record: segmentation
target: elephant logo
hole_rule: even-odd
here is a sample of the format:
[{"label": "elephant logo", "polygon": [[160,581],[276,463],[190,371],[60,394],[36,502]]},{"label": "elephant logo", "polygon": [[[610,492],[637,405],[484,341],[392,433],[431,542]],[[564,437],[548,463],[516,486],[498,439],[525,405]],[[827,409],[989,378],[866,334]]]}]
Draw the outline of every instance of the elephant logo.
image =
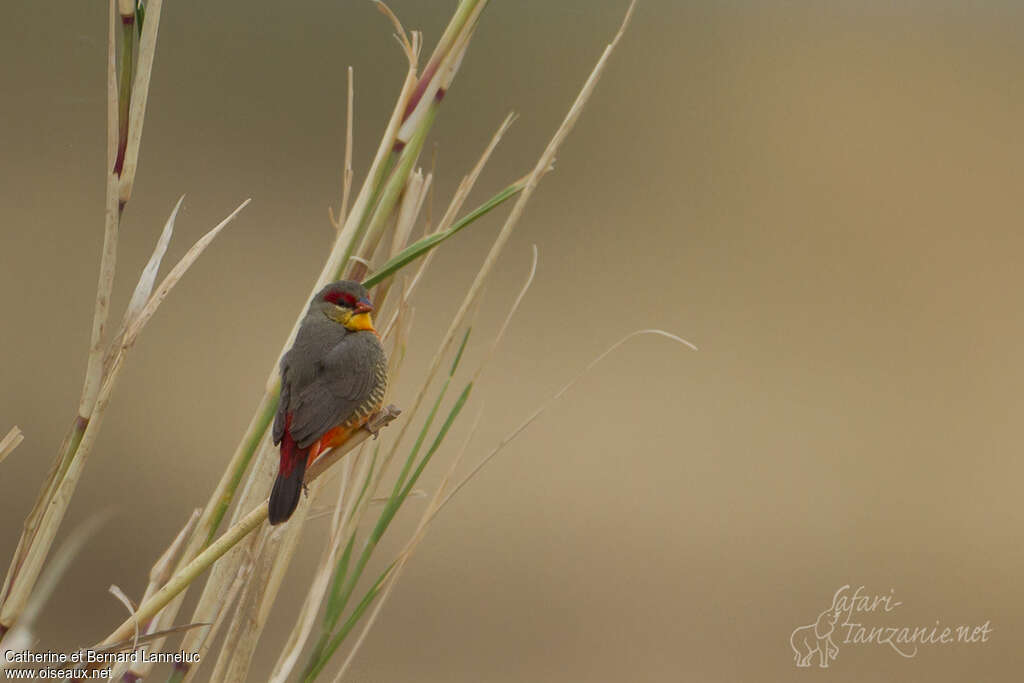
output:
[{"label": "elephant logo", "polygon": [[794,661],[798,667],[809,667],[815,653],[819,653],[819,666],[827,669],[830,660],[835,660],[839,649],[832,639],[833,632],[840,613],[835,607],[831,607],[821,613],[815,623],[802,626],[795,629],[791,634],[790,643],[794,653]]}]

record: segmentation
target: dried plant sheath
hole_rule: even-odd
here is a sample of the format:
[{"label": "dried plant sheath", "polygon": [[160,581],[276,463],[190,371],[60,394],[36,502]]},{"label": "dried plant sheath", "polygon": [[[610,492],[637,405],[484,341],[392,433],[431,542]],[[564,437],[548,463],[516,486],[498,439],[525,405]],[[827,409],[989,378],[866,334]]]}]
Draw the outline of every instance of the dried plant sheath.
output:
[{"label": "dried plant sheath", "polygon": [[[551,167],[557,150],[573,126],[633,13],[631,4],[621,28],[603,54],[562,123],[528,175],[510,185],[461,220],[455,220],[489,158],[514,117],[504,120],[473,170],[462,180],[435,230],[431,227],[432,175],[418,167],[420,155],[446,93],[459,70],[487,0],[462,0],[423,70],[419,69],[421,34],[406,32],[390,9],[377,3],[391,21],[410,67],[366,179],[351,205],[352,75],[349,69],[345,157],[339,216],[330,218],[337,231],[313,291],[344,274],[372,287],[379,318],[391,320],[380,337],[393,347],[387,365],[393,377],[403,361],[413,311],[409,298],[436,247],[508,200],[516,200],[440,343],[396,439],[351,453],[369,438],[369,430],[358,430],[345,444],[317,458],[304,475],[313,496],[330,487],[323,476],[342,456],[348,455],[321,562],[293,631],[269,680],[288,680],[311,634],[318,633],[303,679],[316,679],[358,624],[365,625],[337,675],[341,680],[403,568],[440,509],[480,468],[451,488],[452,470],[442,479],[414,533],[399,556],[365,588],[362,577],[384,533],[445,441],[508,325],[508,318],[468,383],[456,378],[485,283],[541,178]],[[211,675],[216,681],[248,681],[252,657],[311,508],[302,502],[289,526],[268,528],[266,494],[278,455],[268,432],[283,387],[274,364],[256,413],[192,532],[186,527],[151,572],[149,585],[138,607],[100,646],[108,648],[130,647],[136,638],[156,652],[175,620],[188,585],[213,566],[181,648],[206,654],[217,626],[227,624],[227,634]],[[119,331],[112,338],[105,330],[121,212],[132,191],[160,13],[160,0],[152,0],[146,22],[132,0],[116,0],[122,21],[122,55],[139,57],[123,58],[120,72],[112,66],[117,26],[111,21],[109,79],[112,94],[108,129],[114,163],[109,167],[106,236],[94,322],[95,345],[90,347],[90,367],[83,390],[82,413],[71,431],[35,511],[30,517],[2,594],[23,598],[32,588],[17,577],[37,574],[94,442],[126,353],[157,307],[192,262],[235,214],[200,240],[157,287],[156,277],[178,213],[175,207],[136,286]],[[393,482],[384,479],[403,438],[420,407],[430,408]],[[435,397],[430,386],[446,357],[455,356]],[[171,680],[176,683],[195,677],[198,666],[177,666]],[[397,417],[391,406],[376,417],[371,427],[374,432]],[[421,256],[417,275],[411,278],[395,274]],[[151,674],[147,666],[124,672],[125,682]],[[416,231],[423,206],[427,206],[427,229]],[[0,630],[5,616],[17,601],[6,600],[0,613]],[[218,538],[217,529],[231,510],[232,523]],[[520,304],[536,264],[536,250],[529,280],[511,308]],[[292,346],[299,324],[298,319],[283,348]],[[368,510],[378,519],[369,529],[365,525]],[[452,405],[447,392],[462,385]],[[469,444],[468,438],[455,461],[459,463]],[[536,418],[533,414],[510,439]]]}]

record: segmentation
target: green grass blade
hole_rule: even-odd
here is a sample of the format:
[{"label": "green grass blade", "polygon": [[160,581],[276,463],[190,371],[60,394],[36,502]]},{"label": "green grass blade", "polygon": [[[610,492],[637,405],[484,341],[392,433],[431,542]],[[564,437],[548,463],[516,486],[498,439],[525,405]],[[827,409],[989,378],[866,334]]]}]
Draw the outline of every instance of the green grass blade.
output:
[{"label": "green grass blade", "polygon": [[324,622],[331,630],[337,622],[344,607],[337,599],[340,595],[340,588],[346,577],[355,541],[355,532],[350,537],[348,542],[339,560],[332,583],[332,589],[329,595],[327,607],[325,611]]},{"label": "green grass blade", "polygon": [[398,561],[394,561],[382,573],[350,615],[339,631],[325,648],[326,656],[317,657],[315,664],[310,667],[305,676],[304,681],[313,681],[320,673],[340,644],[358,622],[382,590],[383,583],[394,568]]},{"label": "green grass blade", "polygon": [[408,482],[402,492],[401,499],[403,502],[409,494],[427,464],[438,449],[446,436],[450,428],[461,411],[470,394],[473,384],[471,381],[466,386],[449,413],[439,432],[431,446],[411,476]]},{"label": "green grass blade", "polygon": [[370,199],[367,203],[358,223],[356,230],[346,246],[339,268],[335,275],[335,279],[341,279],[349,265],[351,258],[362,241],[364,235],[369,227],[372,216],[386,185],[386,180],[392,172],[399,157],[399,153],[392,151],[382,166],[375,180],[377,184],[373,188]]},{"label": "green grass blade", "polygon": [[[443,442],[448,432],[467,401],[473,385],[471,381],[464,389],[450,411],[430,447],[413,472],[408,481],[397,496],[392,496],[387,502],[375,527],[367,539],[354,571],[347,581],[344,589],[339,599],[343,609],[376,546],[428,463]],[[311,681],[318,675],[376,595],[380,585],[387,573],[385,572],[356,608],[339,631],[329,641],[325,647],[320,646],[328,636],[327,631],[322,636],[307,668],[304,680]]]},{"label": "green grass blade", "polygon": [[468,328],[457,352],[447,379],[443,384],[438,396],[433,405],[408,457],[407,458],[399,475],[396,479],[391,496],[393,499],[400,492],[425,440],[428,432],[450,384],[451,379],[457,369],[470,334],[472,328]]},{"label": "green grass blade", "polygon": [[453,363],[449,372],[449,380],[455,373],[460,363],[464,351],[467,344],[470,332],[472,328],[468,328],[461,342],[453,361]]},{"label": "green grass blade", "polygon": [[368,289],[378,284],[429,251],[519,193],[523,188],[526,182],[520,181],[507,187],[455,223],[445,231],[427,236],[408,246],[389,260],[375,273],[363,281],[363,285]]},{"label": "green grass blade", "polygon": [[[353,571],[349,574],[348,568],[354,537],[354,532],[340,561],[333,580],[322,633],[312,654],[305,675],[307,680],[321,670],[347,633],[355,623],[351,615],[337,635],[331,636],[374,550],[430,460],[442,443],[467,400],[472,387],[472,381],[467,385],[454,404],[431,445],[410,476],[409,472],[424,441],[451,380],[458,367],[466,347],[471,329],[467,329],[455,357],[448,376],[407,460],[402,472],[373,529],[367,538]],[[369,603],[365,601],[354,609],[360,613]]]}]

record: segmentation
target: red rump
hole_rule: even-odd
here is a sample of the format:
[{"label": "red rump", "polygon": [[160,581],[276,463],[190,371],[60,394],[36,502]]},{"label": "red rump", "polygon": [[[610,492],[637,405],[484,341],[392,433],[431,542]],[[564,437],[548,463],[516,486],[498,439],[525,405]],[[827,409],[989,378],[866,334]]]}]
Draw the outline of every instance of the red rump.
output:
[{"label": "red rump", "polygon": [[280,467],[279,476],[286,478],[291,474],[297,462],[301,459],[305,459],[308,453],[308,449],[300,449],[293,439],[290,433],[290,428],[292,415],[288,414],[286,417],[285,429],[280,446]]},{"label": "red rump", "polygon": [[290,433],[291,415],[287,415],[285,430],[281,440],[280,461],[280,469],[271,491],[268,503],[268,521],[273,525],[286,521],[296,509],[301,496],[309,448],[299,448]]}]

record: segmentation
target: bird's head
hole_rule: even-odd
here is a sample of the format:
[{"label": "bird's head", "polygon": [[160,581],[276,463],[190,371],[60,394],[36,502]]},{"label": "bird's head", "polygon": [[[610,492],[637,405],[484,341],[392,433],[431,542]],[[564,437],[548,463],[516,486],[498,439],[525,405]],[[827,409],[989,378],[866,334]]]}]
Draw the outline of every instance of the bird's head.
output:
[{"label": "bird's head", "polygon": [[313,302],[313,307],[320,308],[327,317],[343,326],[350,331],[358,331],[365,330],[374,331],[373,323],[370,314],[374,309],[369,300],[367,290],[358,282],[342,280],[329,284],[316,295]]}]

